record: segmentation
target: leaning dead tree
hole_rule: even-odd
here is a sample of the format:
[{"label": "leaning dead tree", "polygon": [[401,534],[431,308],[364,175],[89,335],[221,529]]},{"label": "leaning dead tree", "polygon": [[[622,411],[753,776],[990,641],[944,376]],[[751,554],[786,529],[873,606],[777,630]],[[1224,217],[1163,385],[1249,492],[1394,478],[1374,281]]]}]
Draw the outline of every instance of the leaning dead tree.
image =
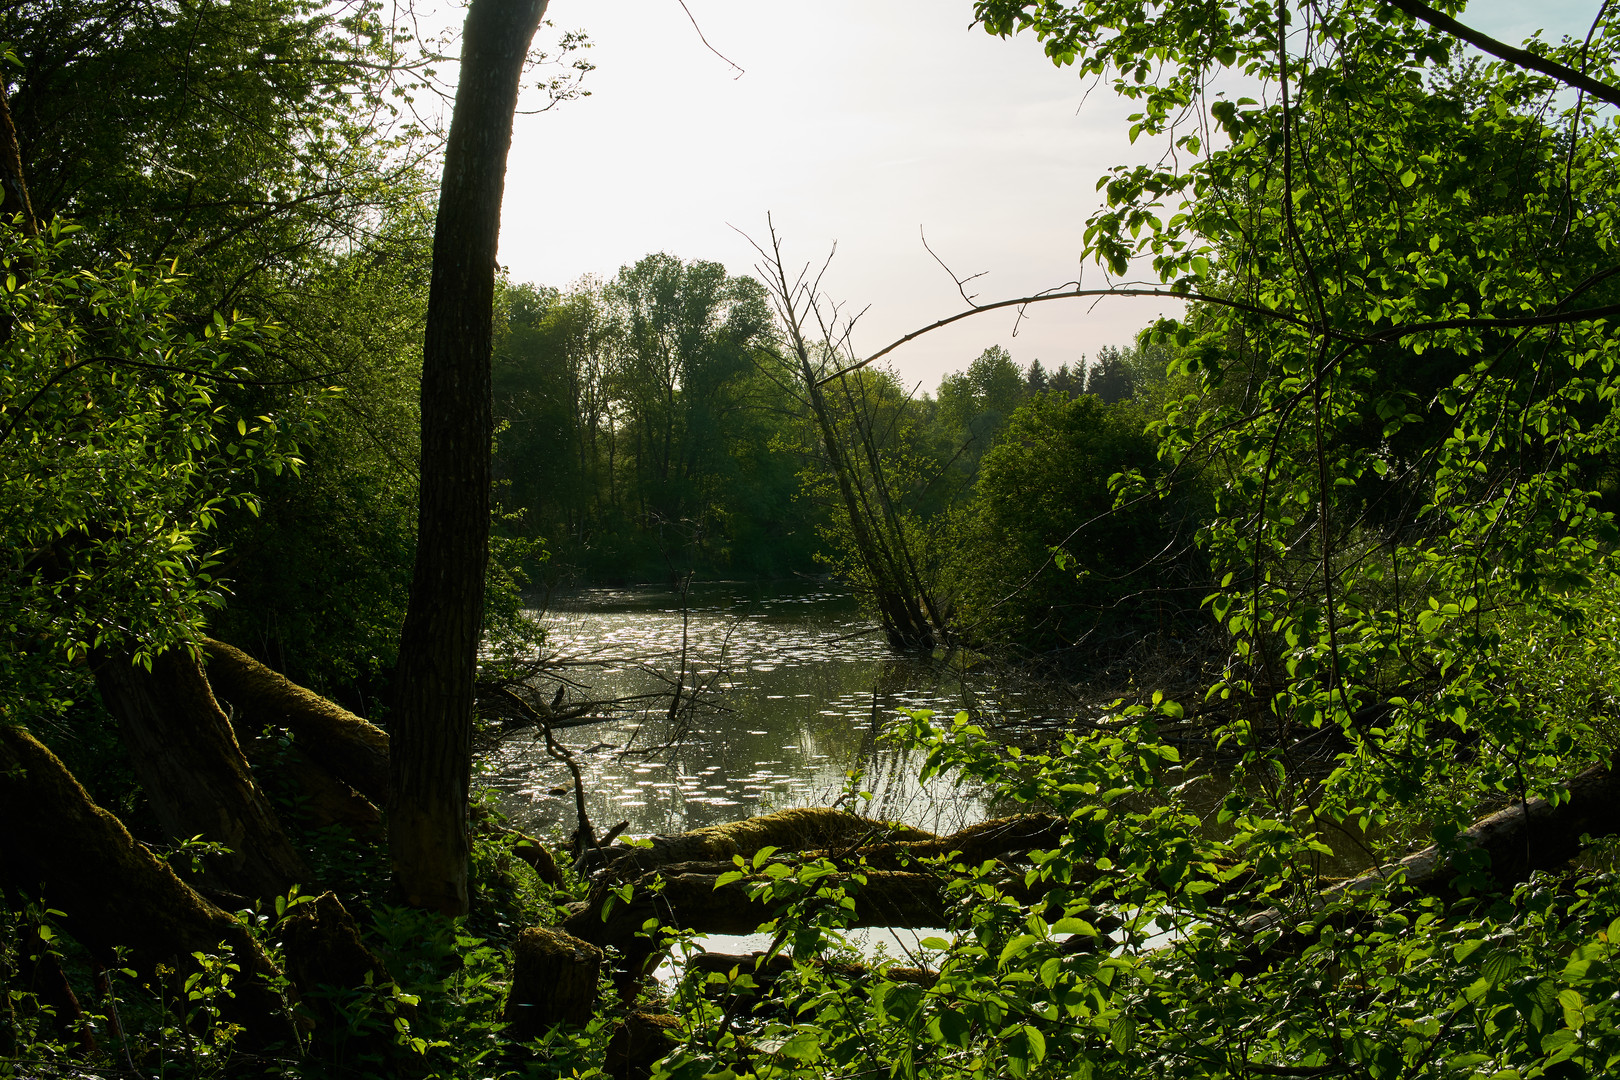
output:
[{"label": "leaning dead tree", "polygon": [[793,276],[785,265],[779,237],[772,224],[767,248],[754,244],[762,260],[756,271],[764,278],[783,330],[789,355],[781,358],[782,366],[792,373],[796,391],[811,412],[850,532],[866,590],[891,645],[897,648],[932,648],[946,636],[946,624],[921,571],[916,539],[892,492],[881,455],[881,436],[857,389],[839,375],[846,408],[840,411],[827,395],[828,367],[836,368],[847,351],[853,320],[840,324],[837,308],[830,308],[820,289],[821,272],[812,280],[807,267]]}]

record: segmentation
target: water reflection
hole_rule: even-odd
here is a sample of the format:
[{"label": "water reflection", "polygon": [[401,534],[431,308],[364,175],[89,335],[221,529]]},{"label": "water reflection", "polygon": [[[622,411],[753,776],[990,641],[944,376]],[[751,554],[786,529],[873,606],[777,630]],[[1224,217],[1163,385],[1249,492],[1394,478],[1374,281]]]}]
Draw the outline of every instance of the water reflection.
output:
[{"label": "water reflection", "polygon": [[[723,822],[783,807],[860,802],[874,815],[941,831],[955,830],[985,815],[980,795],[941,782],[917,783],[918,759],[878,738],[903,707],[949,713],[968,707],[1041,725],[1061,721],[1061,707],[1047,705],[1029,687],[999,687],[989,675],[894,655],[848,594],[813,585],[762,587],[724,583],[695,586],[683,610],[678,594],[666,589],[593,589],[571,594],[551,604],[552,649],[578,663],[567,670],[599,698],[634,699],[609,720],[557,733],[584,766],[588,811],[599,828],[627,819],[633,834],[669,832]],[[485,756],[485,780],[520,827],[543,834],[573,829],[574,819],[570,776],[530,734],[519,733]],[[680,669],[686,699],[698,682],[700,708],[672,722],[668,715],[670,683]],[[870,801],[847,795],[852,770]]]}]

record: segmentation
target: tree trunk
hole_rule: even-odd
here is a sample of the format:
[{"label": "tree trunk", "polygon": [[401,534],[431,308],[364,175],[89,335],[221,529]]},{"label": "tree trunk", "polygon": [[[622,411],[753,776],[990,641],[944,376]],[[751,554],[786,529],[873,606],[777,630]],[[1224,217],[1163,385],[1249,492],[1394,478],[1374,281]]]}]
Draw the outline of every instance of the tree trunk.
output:
[{"label": "tree trunk", "polygon": [[604,957],[601,949],[566,933],[551,928],[532,928],[522,931],[513,950],[512,982],[503,1015],[509,1026],[509,1035],[521,1040],[537,1037],[561,1022],[583,1028],[589,1021],[597,1005],[598,977]]},{"label": "tree trunk", "polygon": [[[858,560],[868,575],[873,601],[891,647],[898,649],[933,648],[937,637],[920,602],[926,591],[920,578],[897,559],[891,545],[904,545],[904,537],[873,512],[853,460],[845,453],[812,360],[803,324],[813,313],[819,321],[818,297],[789,282],[773,227],[769,252],[759,247],[779,315],[786,329],[797,369],[794,376],[804,382],[806,398],[848,517]],[[823,333],[831,329],[822,321]]]},{"label": "tree trunk", "polygon": [[418,545],[397,670],[389,804],[390,852],[395,883],[406,903],[458,915],[468,910],[466,813],[470,780],[475,673],[481,630],[489,521],[490,451],[493,436],[491,374],[493,289],[506,162],[526,52],[547,5],[545,0],[472,0],[465,24],[460,77],[447,145],[436,227],[422,378],[422,434]]},{"label": "tree trunk", "polygon": [[264,793],[257,786],[230,725],[211,692],[195,652],[182,645],[154,658],[150,672],[121,656],[101,658],[95,667],[96,684],[107,707],[116,717],[135,772],[163,828],[177,841],[199,836],[230,848],[229,854],[209,859],[208,866],[229,888],[247,895],[272,900],[308,876]]},{"label": "tree trunk", "polygon": [[193,952],[230,952],[241,973],[231,985],[235,995],[223,1001],[227,1019],[243,1024],[252,1047],[297,1046],[296,1034],[275,985],[280,976],[270,958],[236,919],[207,901],[133,838],[115,817],[98,807],[57,758],[23,729],[0,723],[0,870],[9,885],[28,892],[42,891],[48,905],[64,913],[63,928],[103,963],[112,963],[117,947],[127,948],[134,963],[149,970],[159,962],[185,969]]}]

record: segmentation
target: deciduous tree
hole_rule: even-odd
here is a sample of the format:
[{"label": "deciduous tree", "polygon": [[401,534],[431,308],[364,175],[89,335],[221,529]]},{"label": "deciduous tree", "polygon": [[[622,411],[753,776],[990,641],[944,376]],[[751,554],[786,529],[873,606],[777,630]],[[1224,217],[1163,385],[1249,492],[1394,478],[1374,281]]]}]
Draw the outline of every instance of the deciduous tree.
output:
[{"label": "deciduous tree", "polygon": [[396,883],[408,903],[456,915],[467,911],[467,823],[475,681],[488,553],[490,492],[492,315],[500,214],[513,117],[529,46],[546,8],[546,0],[473,0],[465,25],[459,86],[447,145],[436,226],[422,380],[422,443],[417,555],[400,651],[392,727],[389,841]]}]

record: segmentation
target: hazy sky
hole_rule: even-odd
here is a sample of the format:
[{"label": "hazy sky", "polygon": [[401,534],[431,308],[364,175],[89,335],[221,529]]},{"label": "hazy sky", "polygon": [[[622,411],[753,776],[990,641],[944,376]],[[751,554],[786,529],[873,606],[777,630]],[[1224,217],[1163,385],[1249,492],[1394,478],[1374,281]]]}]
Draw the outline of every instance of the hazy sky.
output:
[{"label": "hazy sky", "polygon": [[[1053,68],[1032,37],[998,40],[971,26],[971,0],[686,0],[709,42],[744,71],[742,75],[706,48],[678,0],[554,0],[548,13],[559,29],[584,29],[593,41],[590,97],[518,121],[510,164],[500,258],[516,280],[563,286],[589,273],[606,277],[652,251],[723,262],[732,273],[751,273],[757,258],[740,231],[763,241],[771,212],[791,262],[821,264],[836,241],[837,253],[823,285],[852,311],[867,308],[853,340],[861,355],[965,306],[952,280],[923,248],[918,232],[959,275],[985,273],[968,287],[983,301],[1022,295],[1077,279],[1102,284],[1099,268],[1078,263],[1085,220],[1099,204],[1095,181],[1113,164],[1140,161],[1149,151],[1126,140],[1128,108],[1101,88],[1090,94],[1073,71]],[[1007,346],[1018,363],[1073,364],[1103,345],[1122,344],[1166,307],[1155,300],[1110,300],[1095,306],[1065,300],[1032,308],[1016,329],[1010,313],[987,314],[911,343],[893,357],[902,374],[931,392],[944,372],[961,369],[992,343]],[[1596,2],[1493,0],[1472,4],[1466,21],[1516,42],[1540,24],[1556,34],[1585,32]]]}]

